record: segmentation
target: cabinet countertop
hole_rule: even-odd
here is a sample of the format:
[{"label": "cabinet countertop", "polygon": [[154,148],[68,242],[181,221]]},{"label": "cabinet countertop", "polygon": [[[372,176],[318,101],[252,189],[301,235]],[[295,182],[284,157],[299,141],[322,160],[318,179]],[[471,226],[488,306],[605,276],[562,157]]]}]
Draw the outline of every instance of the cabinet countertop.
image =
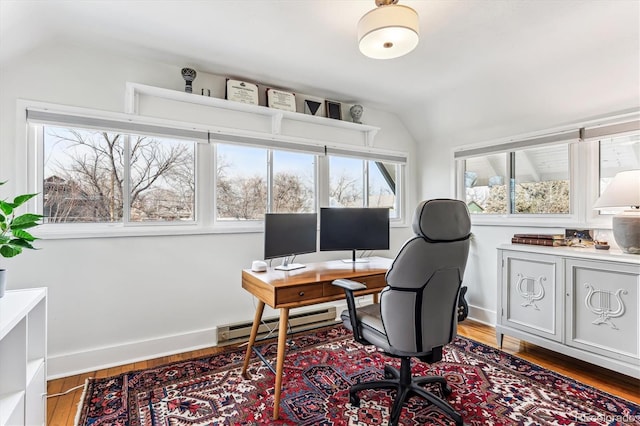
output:
[{"label": "cabinet countertop", "polygon": [[553,255],[564,257],[570,257],[595,260],[633,264],[640,266],[640,255],[637,255],[625,253],[618,249],[602,250],[597,250],[593,247],[582,248],[563,246],[556,247],[542,246],[523,244],[501,244],[498,249]]}]

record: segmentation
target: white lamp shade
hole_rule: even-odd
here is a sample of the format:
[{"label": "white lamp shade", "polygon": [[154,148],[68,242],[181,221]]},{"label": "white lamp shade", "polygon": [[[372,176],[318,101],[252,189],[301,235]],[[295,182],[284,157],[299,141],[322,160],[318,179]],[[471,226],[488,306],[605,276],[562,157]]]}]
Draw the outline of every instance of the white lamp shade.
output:
[{"label": "white lamp shade", "polygon": [[419,20],[416,11],[408,7],[395,4],[391,4],[378,7],[370,11],[361,18],[358,24],[358,37],[360,50],[364,55],[376,59],[391,59],[407,54],[417,46],[419,39]]},{"label": "white lamp shade", "polygon": [[594,209],[598,209],[622,207],[636,207],[640,206],[640,170],[631,170],[629,171],[619,172],[614,178],[594,205]]}]

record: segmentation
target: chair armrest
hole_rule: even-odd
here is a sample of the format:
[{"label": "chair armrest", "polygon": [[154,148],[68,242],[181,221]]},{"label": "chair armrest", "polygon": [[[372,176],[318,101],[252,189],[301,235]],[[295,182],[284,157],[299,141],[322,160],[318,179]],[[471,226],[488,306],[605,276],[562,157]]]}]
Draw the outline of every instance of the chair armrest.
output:
[{"label": "chair armrest", "polygon": [[366,284],[346,279],[339,279],[332,281],[332,285],[343,288],[345,292],[346,300],[349,313],[350,324],[351,324],[353,334],[356,341],[363,344],[371,344],[362,337],[360,330],[360,323],[357,317],[357,312],[355,302],[354,291],[363,290],[367,288]]},{"label": "chair armrest", "polygon": [[333,285],[340,287],[344,289],[354,291],[363,290],[367,288],[365,284],[351,280],[345,279],[337,279],[332,282]]}]

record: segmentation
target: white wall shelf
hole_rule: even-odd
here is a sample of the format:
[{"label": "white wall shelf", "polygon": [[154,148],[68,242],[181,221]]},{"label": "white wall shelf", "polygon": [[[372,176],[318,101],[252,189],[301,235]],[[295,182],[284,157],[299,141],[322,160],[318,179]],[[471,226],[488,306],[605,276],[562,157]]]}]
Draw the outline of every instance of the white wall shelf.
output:
[{"label": "white wall shelf", "polygon": [[[256,117],[263,117],[267,122],[261,129],[265,134],[274,135],[289,136],[293,137],[298,136],[302,133],[304,137],[314,141],[313,132],[309,127],[300,131],[300,125],[317,126],[327,129],[333,129],[345,132],[362,141],[364,146],[371,147],[375,136],[379,129],[373,126],[295,112],[288,111],[256,105],[242,103],[213,97],[205,96],[131,82],[127,82],[125,97],[125,112],[130,113],[140,113],[140,107],[139,102],[140,96],[148,96],[165,100],[181,102],[209,107],[213,111],[217,111],[237,116],[239,123],[243,121],[241,117],[251,116]],[[236,123],[233,127],[237,130],[244,130]],[[225,118],[224,122],[235,122]],[[247,131],[256,131],[252,127]],[[323,136],[315,140],[324,140]]]},{"label": "white wall shelf", "polygon": [[7,291],[0,301],[0,425],[44,425],[46,417],[46,334],[47,292],[45,288]]}]

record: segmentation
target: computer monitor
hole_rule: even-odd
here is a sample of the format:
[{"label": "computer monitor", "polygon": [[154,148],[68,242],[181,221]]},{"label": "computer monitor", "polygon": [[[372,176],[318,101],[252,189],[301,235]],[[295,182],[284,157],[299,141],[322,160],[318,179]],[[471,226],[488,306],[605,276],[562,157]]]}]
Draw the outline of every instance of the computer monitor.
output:
[{"label": "computer monitor", "polygon": [[344,260],[351,262],[366,261],[366,259],[356,259],[356,250],[375,250],[389,249],[389,208],[321,208],[320,217],[320,251],[327,251],[352,250],[352,259]]},{"label": "computer monitor", "polygon": [[290,263],[290,257],[300,254],[315,252],[317,249],[317,213],[267,213],[265,216],[264,255],[265,259],[283,258],[282,264],[274,269],[283,270],[291,270],[305,267],[305,265],[298,263]]}]

